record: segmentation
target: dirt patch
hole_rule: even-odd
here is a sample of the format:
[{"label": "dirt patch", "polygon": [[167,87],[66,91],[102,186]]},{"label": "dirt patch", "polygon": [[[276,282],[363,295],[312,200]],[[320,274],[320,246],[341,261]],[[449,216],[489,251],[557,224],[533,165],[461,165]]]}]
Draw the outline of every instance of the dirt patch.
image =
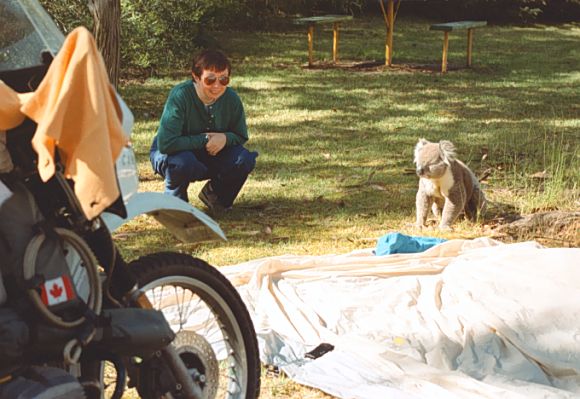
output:
[{"label": "dirt patch", "polygon": [[[330,69],[339,69],[360,72],[382,72],[388,70],[388,71],[406,73],[441,73],[441,64],[403,63],[394,64],[390,67],[385,65],[385,60],[355,61],[342,60],[336,63],[321,61],[315,62],[310,66],[306,64],[302,66],[305,69],[313,70]],[[448,71],[464,69],[466,67],[452,66],[448,66]]]}]

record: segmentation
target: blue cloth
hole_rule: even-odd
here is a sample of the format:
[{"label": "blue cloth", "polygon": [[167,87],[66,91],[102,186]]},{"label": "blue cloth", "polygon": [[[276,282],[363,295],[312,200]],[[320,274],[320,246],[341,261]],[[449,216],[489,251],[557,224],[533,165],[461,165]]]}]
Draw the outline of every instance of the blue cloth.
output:
[{"label": "blue cloth", "polygon": [[419,237],[409,236],[399,233],[389,233],[379,238],[377,242],[377,246],[374,254],[378,256],[384,255],[402,253],[415,253],[422,252],[436,245],[446,241],[446,239],[427,237]]}]

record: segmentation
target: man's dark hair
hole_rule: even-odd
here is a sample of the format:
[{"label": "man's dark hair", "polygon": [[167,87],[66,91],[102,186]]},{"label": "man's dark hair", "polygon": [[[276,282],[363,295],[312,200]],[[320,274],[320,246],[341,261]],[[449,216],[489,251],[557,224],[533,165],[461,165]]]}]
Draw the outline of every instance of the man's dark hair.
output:
[{"label": "man's dark hair", "polygon": [[224,53],[218,50],[210,49],[205,49],[195,56],[193,57],[192,64],[192,71],[197,77],[201,77],[203,70],[211,70],[220,71],[227,70],[229,75],[231,71],[231,66],[230,62],[227,57]]}]

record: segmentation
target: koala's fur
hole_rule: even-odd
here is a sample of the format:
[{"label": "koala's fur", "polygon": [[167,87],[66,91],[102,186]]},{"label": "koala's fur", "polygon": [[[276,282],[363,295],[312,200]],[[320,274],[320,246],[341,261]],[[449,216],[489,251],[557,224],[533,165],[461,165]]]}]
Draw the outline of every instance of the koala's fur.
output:
[{"label": "koala's fur", "polygon": [[421,227],[425,226],[430,207],[435,216],[440,218],[439,229],[449,229],[463,210],[468,219],[475,221],[479,212],[483,212],[486,204],[486,199],[474,174],[465,164],[455,158],[455,147],[451,142],[443,140],[438,143],[433,143],[421,138],[415,148],[414,154],[417,174],[420,178],[418,191],[416,197],[416,226]]}]

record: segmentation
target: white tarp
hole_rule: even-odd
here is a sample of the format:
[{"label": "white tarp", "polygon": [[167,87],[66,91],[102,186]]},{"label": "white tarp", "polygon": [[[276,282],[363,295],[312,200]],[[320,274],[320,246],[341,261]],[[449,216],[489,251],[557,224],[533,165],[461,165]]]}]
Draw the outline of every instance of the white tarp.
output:
[{"label": "white tarp", "polygon": [[[341,255],[309,256],[283,256],[260,259],[219,269],[238,287],[252,315],[258,335],[262,362],[277,366],[297,382],[315,387],[340,398],[580,398],[580,249],[547,249],[535,243],[503,244],[484,238],[472,240],[452,240],[419,254],[374,256],[371,249]],[[304,358],[304,354],[323,342],[335,345],[334,350],[314,360]]]}]

